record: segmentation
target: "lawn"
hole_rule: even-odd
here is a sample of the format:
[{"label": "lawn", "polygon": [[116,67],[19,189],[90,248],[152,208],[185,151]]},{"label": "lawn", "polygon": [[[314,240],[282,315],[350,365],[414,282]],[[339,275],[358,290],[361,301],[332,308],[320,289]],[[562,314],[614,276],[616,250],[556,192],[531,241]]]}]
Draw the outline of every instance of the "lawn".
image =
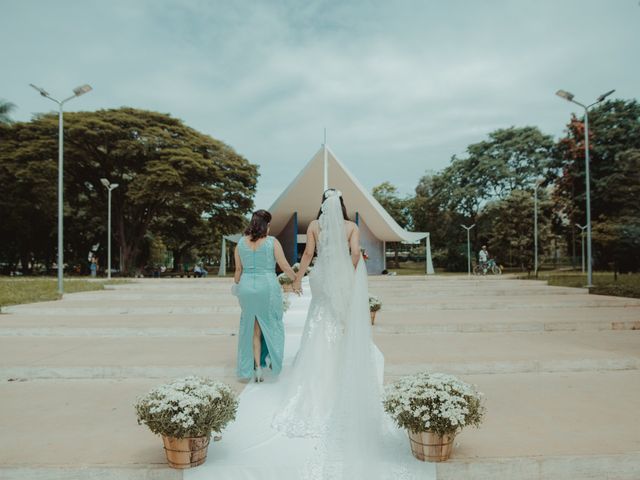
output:
[{"label": "lawn", "polygon": [[[589,289],[591,294],[607,295],[627,297],[640,298],[640,274],[618,274],[616,278],[612,272],[593,272],[593,282],[594,286]],[[571,272],[552,271],[550,272],[539,272],[538,279],[547,280],[548,284],[554,286],[581,287],[585,287],[587,283],[587,278],[586,274]]]},{"label": "lawn", "polygon": [[[387,260],[387,268],[389,272],[394,272],[398,275],[425,275],[425,262],[414,262],[410,261],[400,262],[399,267],[396,269],[394,260]],[[436,269],[436,274],[440,276],[445,275],[449,276],[462,275],[467,275],[467,272],[446,272],[440,269]]]},{"label": "lawn", "polygon": [[[10,305],[56,300],[61,298],[57,291],[57,278],[35,278],[24,277],[20,278],[10,277],[0,277],[0,307]],[[70,293],[88,291],[103,290],[105,284],[127,283],[127,280],[113,280],[109,282],[97,280],[77,279],[64,280],[64,289],[65,293]]]}]

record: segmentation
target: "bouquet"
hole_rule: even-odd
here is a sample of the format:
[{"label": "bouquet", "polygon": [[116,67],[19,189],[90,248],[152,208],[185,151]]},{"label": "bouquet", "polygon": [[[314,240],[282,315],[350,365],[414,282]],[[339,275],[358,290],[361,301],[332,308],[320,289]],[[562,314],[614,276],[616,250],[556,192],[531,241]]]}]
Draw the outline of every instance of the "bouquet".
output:
[{"label": "bouquet", "polygon": [[369,294],[369,308],[371,312],[375,312],[380,310],[382,306],[382,303],[378,296],[374,296],[376,295]]},{"label": "bouquet", "polygon": [[280,285],[291,285],[293,284],[293,280],[292,280],[284,273],[280,273],[277,278]]},{"label": "bouquet", "polygon": [[[293,284],[293,280],[291,280],[284,272],[278,275],[278,280],[281,286],[282,285],[289,285]],[[292,269],[293,269],[295,273],[298,273],[300,269],[300,264],[301,263],[297,262],[292,265]],[[311,272],[312,268],[313,267],[308,267],[305,273],[305,276],[309,274]]]},{"label": "bouquet", "polygon": [[291,306],[291,302],[288,295],[286,294],[284,295],[283,296],[283,312],[286,312]]}]

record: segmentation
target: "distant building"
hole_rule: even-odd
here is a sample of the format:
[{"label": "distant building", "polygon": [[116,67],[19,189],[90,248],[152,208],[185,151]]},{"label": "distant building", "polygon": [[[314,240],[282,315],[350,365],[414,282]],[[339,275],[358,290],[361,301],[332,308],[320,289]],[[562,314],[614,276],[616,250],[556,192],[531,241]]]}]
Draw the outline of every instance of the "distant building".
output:
[{"label": "distant building", "polygon": [[[386,267],[385,242],[399,242],[415,243],[425,239],[426,247],[426,273],[430,274],[434,273],[431,257],[429,234],[425,232],[410,232],[400,227],[379,203],[359,182],[327,146],[322,146],[292,182],[288,185],[269,210],[272,215],[271,234],[279,239],[290,263],[298,262],[306,243],[306,231],[310,222],[317,217],[323,192],[326,184],[341,191],[350,219],[359,226],[361,246],[365,249],[368,256],[366,263],[369,274],[380,274]],[[237,242],[239,236],[227,236],[226,240]],[[222,267],[226,260],[223,252]]]}]

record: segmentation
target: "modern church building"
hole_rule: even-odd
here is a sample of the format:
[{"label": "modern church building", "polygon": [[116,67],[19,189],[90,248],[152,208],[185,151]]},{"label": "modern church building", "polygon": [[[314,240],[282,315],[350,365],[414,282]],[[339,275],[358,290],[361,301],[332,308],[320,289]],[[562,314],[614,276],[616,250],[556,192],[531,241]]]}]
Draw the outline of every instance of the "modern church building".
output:
[{"label": "modern church building", "polygon": [[[297,262],[305,248],[307,227],[312,220],[317,218],[323,193],[327,186],[341,191],[350,219],[356,223],[360,230],[361,247],[365,250],[368,257],[366,262],[368,274],[381,274],[386,268],[386,242],[401,242],[414,243],[424,240],[426,244],[426,275],[434,272],[431,257],[429,234],[425,232],[410,232],[400,227],[379,203],[359,182],[335,155],[328,146],[323,145],[277,199],[269,210],[273,217],[271,225],[271,234],[279,239],[290,263]],[[236,242],[239,236],[228,236],[224,239]],[[222,266],[226,263],[224,248]]]}]

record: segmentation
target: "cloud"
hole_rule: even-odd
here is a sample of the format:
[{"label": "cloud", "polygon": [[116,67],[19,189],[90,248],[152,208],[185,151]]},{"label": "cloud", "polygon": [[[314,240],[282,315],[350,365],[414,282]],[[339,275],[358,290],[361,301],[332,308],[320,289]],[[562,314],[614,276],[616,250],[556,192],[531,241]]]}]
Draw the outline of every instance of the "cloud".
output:
[{"label": "cloud", "polygon": [[424,170],[443,168],[453,154],[462,154],[469,143],[480,141],[493,129],[515,125],[539,125],[545,132],[559,136],[573,108],[552,95],[560,87],[588,100],[613,87],[621,98],[636,97],[640,67],[634,59],[640,57],[640,8],[634,0],[614,2],[572,0],[527,2],[408,1],[304,2],[292,1],[236,2],[184,1],[40,2],[3,2],[2,10],[10,20],[0,33],[1,44],[11,46],[0,51],[3,68],[0,95],[19,105],[15,117],[25,121],[33,113],[52,109],[26,85],[33,81],[62,96],[78,83],[90,82],[95,91],[69,104],[69,108],[92,109],[127,105],[170,113],[190,125],[223,140],[261,167],[257,204],[266,208],[319,147],[326,126],[331,147],[368,188],[388,179],[409,194]]}]

